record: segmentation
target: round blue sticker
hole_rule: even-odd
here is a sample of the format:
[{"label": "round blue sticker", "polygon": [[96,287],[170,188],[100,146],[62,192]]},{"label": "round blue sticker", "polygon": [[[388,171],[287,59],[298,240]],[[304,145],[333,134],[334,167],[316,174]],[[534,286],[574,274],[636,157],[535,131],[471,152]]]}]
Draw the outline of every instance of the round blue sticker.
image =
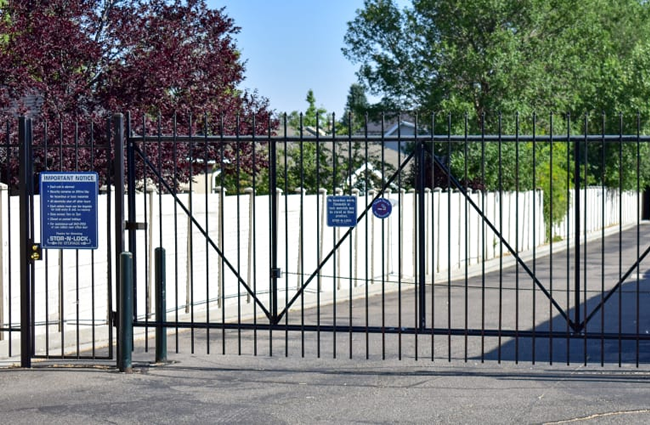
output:
[{"label": "round blue sticker", "polygon": [[383,198],[379,198],[374,201],[372,205],[372,210],[374,215],[379,218],[384,219],[391,215],[392,210],[392,206],[391,202],[387,199]]}]

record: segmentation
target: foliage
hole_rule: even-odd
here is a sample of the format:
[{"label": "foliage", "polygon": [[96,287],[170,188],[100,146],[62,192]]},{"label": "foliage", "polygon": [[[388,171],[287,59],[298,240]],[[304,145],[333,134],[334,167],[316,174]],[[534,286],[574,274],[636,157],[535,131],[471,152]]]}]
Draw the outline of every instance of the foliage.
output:
[{"label": "foliage", "polygon": [[[498,112],[510,117],[516,112],[527,115],[536,110],[570,113],[575,117],[593,111],[613,116],[621,112],[627,115],[638,110],[647,117],[650,107],[645,101],[650,93],[650,36],[649,3],[636,0],[617,2],[605,0],[555,1],[535,0],[412,0],[410,7],[400,10],[394,0],[366,0],[353,21],[349,22],[343,52],[352,62],[360,64],[358,75],[372,94],[383,96],[395,107],[402,110],[444,111],[457,115],[468,113],[475,117],[471,130],[479,131],[480,117],[486,116],[485,125],[488,131],[496,131]],[[515,130],[511,126],[503,132]]]},{"label": "foliage", "polygon": [[[371,94],[383,97],[380,107],[397,110],[426,111],[455,118],[439,120],[431,130],[438,134],[522,134],[559,135],[552,156],[550,146],[537,145],[536,184],[547,192],[553,181],[553,217],[546,218],[554,222],[566,212],[567,202],[558,197],[572,186],[572,167],[576,161],[581,165],[581,185],[596,184],[623,189],[645,188],[650,182],[650,150],[646,143],[580,143],[575,158],[573,144],[560,143],[564,134],[633,134],[649,132],[650,95],[650,3],[636,0],[613,2],[606,0],[414,0],[401,9],[394,0],[365,0],[364,6],[348,25],[343,52],[348,59],[359,65],[358,77]],[[491,144],[481,151],[477,144],[443,146],[435,154],[448,160],[454,174],[463,184],[489,190],[532,187],[532,147],[505,142],[499,145]],[[531,117],[536,110],[539,114],[536,120],[502,120],[502,117]],[[553,128],[551,112],[559,113],[563,122]],[[637,115],[645,119],[626,121],[618,118]],[[516,164],[519,164],[519,180],[515,182]],[[463,116],[470,117],[466,123],[456,119]]]},{"label": "foliage", "polygon": [[308,105],[307,110],[303,113],[293,110],[288,117],[288,123],[290,127],[297,130],[304,128],[308,128],[312,131],[316,131],[322,129],[330,127],[327,111],[325,108],[316,106],[316,99],[312,89],[309,89],[306,98]]},{"label": "foliage", "polygon": [[[375,152],[366,151],[365,143],[351,137],[349,125],[343,128],[341,122],[336,122],[333,114],[329,115],[324,108],[316,106],[316,98],[312,90],[308,90],[306,98],[308,106],[305,112],[294,111],[284,118],[284,127],[294,132],[298,140],[290,141],[276,141],[276,187],[287,193],[291,193],[302,188],[310,194],[318,193],[319,189],[325,189],[331,194],[340,189],[347,193],[354,189],[364,192],[373,188],[381,188],[383,183],[378,170],[383,170],[386,177],[395,170],[390,164],[383,164]],[[238,193],[255,184],[256,194],[268,194],[271,189],[269,169],[263,168],[254,173],[244,172],[238,174],[239,185],[236,180],[224,177],[222,180],[229,193]],[[264,154],[269,155],[269,147],[265,147]],[[267,156],[266,163],[272,160]],[[348,103],[353,101],[348,96]]]},{"label": "foliage", "polygon": [[[92,137],[99,142],[106,136],[105,121],[110,112],[133,111],[131,129],[136,134],[162,132],[166,134],[203,133],[219,134],[222,129],[240,134],[265,133],[272,122],[267,100],[254,93],[240,92],[237,87],[244,77],[244,66],[233,40],[239,29],[223,10],[210,10],[204,0],[70,0],[28,1],[8,0],[0,5],[0,34],[4,34],[0,50],[0,105],[8,117],[20,113],[39,116],[37,133],[49,122],[47,138],[69,142],[76,133],[82,141]],[[205,170],[207,162],[192,159],[196,154],[180,144],[174,160],[169,145],[162,145],[161,157],[166,170],[175,165],[177,178],[184,182],[192,174]],[[211,146],[207,154],[211,160],[234,162],[236,148]],[[64,151],[63,158],[54,158],[63,170],[75,167],[69,152]],[[239,152],[243,169],[252,172],[252,152]],[[158,159],[157,147],[152,147],[149,155],[154,164]],[[10,173],[15,164],[2,164],[4,174]],[[98,165],[85,162],[83,166]],[[36,99],[29,103],[24,99]]]},{"label": "foliage", "polygon": [[364,86],[354,83],[350,86],[347,98],[344,113],[339,122],[340,126],[337,133],[342,134],[349,132],[353,134],[363,129],[366,119],[366,115],[370,106],[366,96]]}]

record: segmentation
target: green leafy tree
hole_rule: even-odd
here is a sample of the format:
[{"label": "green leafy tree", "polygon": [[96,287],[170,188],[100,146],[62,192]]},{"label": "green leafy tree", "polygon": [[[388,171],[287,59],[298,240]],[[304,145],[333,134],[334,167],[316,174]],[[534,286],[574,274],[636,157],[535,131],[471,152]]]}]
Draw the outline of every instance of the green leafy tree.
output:
[{"label": "green leafy tree", "polygon": [[613,116],[619,113],[650,113],[650,106],[645,100],[650,96],[650,26],[648,21],[649,5],[641,1],[575,0],[557,1],[537,0],[413,0],[411,6],[400,10],[393,0],[366,0],[353,21],[349,22],[343,52],[348,59],[360,65],[358,75],[372,94],[391,99],[384,104],[403,110],[418,109],[449,112],[455,115],[469,113],[476,118],[471,124],[476,131],[483,115],[488,129],[495,130],[498,111],[509,117],[516,112],[527,115],[534,111],[570,112],[574,117],[592,111]]},{"label": "green leafy tree", "polygon": [[308,107],[301,117],[301,112],[293,110],[288,116],[288,125],[297,130],[308,127],[314,130],[319,129],[327,129],[331,128],[327,111],[325,108],[316,106],[316,99],[313,90],[310,88],[305,99],[308,104]]},{"label": "green leafy tree", "polygon": [[363,129],[365,122],[365,118],[370,106],[364,89],[362,85],[354,83],[350,86],[343,115],[339,122],[339,130],[336,132],[342,135],[351,131],[353,134]]},{"label": "green leafy tree", "polygon": [[[648,122],[632,120],[620,123],[618,115],[650,117],[650,36],[650,3],[637,0],[610,1],[606,0],[412,0],[409,6],[400,9],[394,0],[367,0],[348,26],[343,54],[359,66],[358,77],[373,95],[383,96],[382,107],[387,108],[449,113],[454,117],[470,116],[467,126],[456,118],[448,129],[446,120],[437,120],[436,133],[481,133],[531,133],[534,120],[527,119],[518,124],[513,118],[501,121],[499,117],[513,117],[518,111],[523,118],[539,112],[535,122],[537,134],[559,134],[557,141],[569,130],[574,134],[584,132],[599,133],[648,131]],[[560,145],[536,152],[538,161],[546,161],[532,167],[530,147],[519,146],[519,159],[515,147],[508,143],[481,151],[477,144],[455,144],[450,151],[441,146],[434,154],[447,156],[453,173],[467,185],[490,190],[512,190],[514,182],[521,190],[531,189],[532,182],[553,181],[554,192],[561,190],[560,181],[566,181],[564,191],[570,187],[573,162],[577,160],[586,174],[580,177],[582,184],[598,184],[625,189],[643,187],[650,181],[649,147],[633,143],[590,145],[587,153],[581,145],[579,158],[573,158],[573,146],[563,142],[566,157],[560,162]],[[552,128],[548,117],[542,113],[568,114],[563,127]],[[554,193],[552,221],[566,209]],[[513,163],[520,166],[518,183],[513,180]]]}]

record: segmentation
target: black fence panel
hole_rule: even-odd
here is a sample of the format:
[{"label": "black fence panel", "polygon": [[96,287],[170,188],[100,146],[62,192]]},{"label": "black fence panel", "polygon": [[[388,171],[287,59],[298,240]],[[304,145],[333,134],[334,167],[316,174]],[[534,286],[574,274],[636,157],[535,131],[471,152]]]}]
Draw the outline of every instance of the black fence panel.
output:
[{"label": "black fence panel", "polygon": [[[356,131],[329,124],[291,128],[286,122],[245,122],[241,120],[119,118],[80,122],[10,121],[4,125],[0,150],[0,325],[0,356],[13,357],[28,351],[26,358],[113,358],[115,292],[120,291],[115,269],[115,256],[125,249],[134,255],[134,337],[149,349],[157,330],[167,329],[170,350],[203,353],[329,357],[603,364],[648,363],[650,318],[645,312],[648,299],[648,229],[643,200],[650,178],[650,141],[644,121],[588,115],[578,118],[550,115],[521,118],[426,116],[387,116]],[[30,248],[41,240],[39,174],[45,171],[96,171],[100,179],[100,247],[96,250],[45,250],[36,261]],[[20,135],[29,140],[31,170],[19,167]],[[123,127],[126,167],[114,160],[113,145],[121,146]],[[164,247],[166,268],[162,277],[153,253]]]},{"label": "black fence panel", "polygon": [[[432,115],[421,121],[416,116],[398,117],[343,134],[318,128],[280,126],[279,131],[245,135],[239,120],[233,130],[205,122],[182,135],[154,122],[130,123],[128,134],[130,222],[147,224],[130,226],[130,249],[136,256],[135,323],[148,338],[157,326],[175,329],[169,343],[178,352],[187,340],[192,352],[346,357],[531,361],[555,363],[646,363],[650,318],[642,311],[648,295],[645,278],[648,229],[642,219],[642,194],[648,182],[648,137],[642,135],[640,118],[626,128],[621,117],[613,126],[604,118],[587,116],[574,122],[570,116],[513,118],[512,122],[460,120]],[[155,321],[154,249],[159,246],[168,252],[165,322]],[[221,129],[212,135],[207,127]],[[623,133],[633,127],[637,134]]]}]

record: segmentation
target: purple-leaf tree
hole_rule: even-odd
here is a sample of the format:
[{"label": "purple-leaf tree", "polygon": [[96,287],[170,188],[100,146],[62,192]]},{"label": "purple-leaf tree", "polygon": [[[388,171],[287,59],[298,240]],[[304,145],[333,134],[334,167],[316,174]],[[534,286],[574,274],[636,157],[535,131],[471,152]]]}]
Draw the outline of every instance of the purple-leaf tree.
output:
[{"label": "purple-leaf tree", "polygon": [[[245,68],[233,39],[239,29],[225,11],[209,9],[203,0],[7,0],[0,3],[0,107],[4,118],[13,122],[6,128],[12,134],[16,133],[15,116],[24,114],[35,117],[35,161],[37,168],[58,170],[93,169],[102,172],[110,158],[109,150],[77,149],[75,145],[106,144],[107,122],[113,112],[130,112],[131,128],[134,134],[224,134],[266,134],[275,124],[267,100],[256,93],[241,92],[237,87],[244,77]],[[172,184],[187,181],[190,175],[205,171],[209,164],[233,163],[236,154],[242,172],[250,173],[267,165],[260,148],[254,151],[249,143],[215,145],[195,146],[191,153],[187,145],[156,144],[147,146],[147,158],[159,167]],[[16,154],[7,145],[0,159],[0,180],[16,185]]]}]

